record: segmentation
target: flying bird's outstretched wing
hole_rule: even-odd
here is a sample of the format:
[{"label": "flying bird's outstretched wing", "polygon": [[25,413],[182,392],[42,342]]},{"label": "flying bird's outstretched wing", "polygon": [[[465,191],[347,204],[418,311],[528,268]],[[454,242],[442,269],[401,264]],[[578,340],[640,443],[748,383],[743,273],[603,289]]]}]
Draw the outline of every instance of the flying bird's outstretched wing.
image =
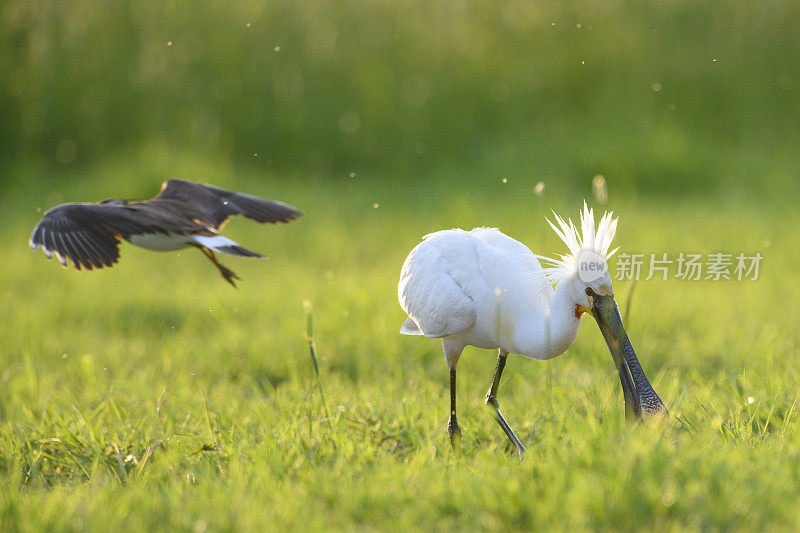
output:
[{"label": "flying bird's outstretched wing", "polygon": [[[83,267],[89,270],[115,264],[119,257],[118,247],[120,239],[143,233],[165,233],[164,224],[148,217],[137,216],[135,206],[107,204],[77,203],[69,203],[54,207],[46,212],[42,219],[33,230],[29,243],[34,251],[41,245],[49,259],[55,253],[62,265],[67,266],[67,259],[71,260],[77,269]],[[180,228],[174,230],[187,230],[193,228],[188,227]]]},{"label": "flying bird's outstretched wing", "polygon": [[[159,195],[151,200],[132,202],[114,200],[98,203],[73,203],[57,206],[47,211],[30,238],[30,247],[35,250],[41,245],[49,259],[54,253],[65,267],[69,258],[77,269],[94,269],[115,264],[119,257],[119,240],[126,239],[146,248],[147,235],[164,235],[185,245],[186,241],[180,239],[180,235],[192,235],[194,240],[204,237],[215,237],[234,244],[216,247],[198,241],[201,245],[217,251],[247,256],[259,256],[218,235],[217,231],[231,215],[241,214],[259,222],[286,222],[301,216],[301,212],[289,205],[276,201],[267,200],[254,196],[182,180],[170,180],[165,182]],[[144,240],[135,241],[136,236],[144,235]]]},{"label": "flying bird's outstretched wing", "polygon": [[288,222],[301,216],[301,212],[292,206],[278,201],[264,199],[251,195],[223,189],[215,186],[202,184],[184,180],[172,179],[165,182],[160,193],[152,202],[156,203],[160,200],[186,202],[196,205],[198,210],[203,213],[203,222],[218,230],[231,215],[242,215],[261,223],[269,223]]}]

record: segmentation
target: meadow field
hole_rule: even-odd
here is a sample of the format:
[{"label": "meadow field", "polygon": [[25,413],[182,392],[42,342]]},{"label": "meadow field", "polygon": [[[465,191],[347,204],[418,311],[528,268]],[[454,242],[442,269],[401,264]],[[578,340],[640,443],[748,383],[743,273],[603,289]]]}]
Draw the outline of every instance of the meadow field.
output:
[{"label": "meadow field", "polygon": [[[797,530],[800,526],[800,405],[800,355],[798,351],[800,199],[800,14],[797,4],[569,2],[381,2],[131,2],[14,0],[0,3],[0,282],[0,529],[5,531],[648,530]],[[595,322],[586,319],[569,351],[548,363],[510,356],[499,395],[503,412],[529,451],[519,458],[483,402],[496,360],[492,352],[467,347],[458,367],[459,421],[465,433],[457,456],[447,439],[448,376],[440,341],[398,334],[405,317],[395,291],[403,259],[425,233],[453,227],[496,226],[545,256],[567,251],[544,221],[552,211],[575,220],[584,201],[621,217],[616,242],[625,254],[761,255],[758,279],[696,280],[648,278],[614,280],[616,296],[641,363],[671,414],[663,424],[627,422],[615,367]],[[62,202],[151,197],[173,176],[285,201],[305,211],[303,219],[269,228],[243,219],[231,219],[224,234],[269,259],[221,258],[242,280],[231,288],[196,249],[160,255],[122,243],[120,264],[93,273],[65,268],[28,248],[29,234],[45,210]],[[591,187],[596,174],[606,178],[609,201],[601,206]],[[316,348],[318,374],[309,352],[309,333]]]},{"label": "meadow field", "polygon": [[[800,219],[786,205],[757,213],[736,201],[688,202],[612,197],[608,205],[622,218],[617,238],[623,252],[722,250],[762,253],[764,258],[757,281],[639,281],[631,298],[628,330],[645,368],[671,412],[665,425],[634,425],[624,421],[622,396],[611,358],[593,321],[584,321],[577,342],[560,358],[544,363],[511,357],[501,391],[501,405],[530,451],[519,460],[482,402],[494,364],[494,353],[468,348],[459,365],[460,422],[465,430],[461,458],[454,456],[446,434],[447,373],[439,341],[398,335],[404,316],[396,301],[396,281],[404,256],[425,232],[451,226],[496,225],[544,254],[563,251],[541,215],[545,208],[576,217],[581,198],[537,197],[529,180],[491,180],[471,190],[444,185],[398,187],[350,182],[329,185],[227,175],[222,171],[215,183],[279,198],[303,208],[307,216],[287,226],[265,227],[233,219],[225,233],[270,257],[268,261],[225,259],[242,278],[238,291],[227,285],[197,251],[158,255],[123,244],[121,264],[95,273],[66,270],[27,248],[26,239],[42,201],[30,193],[14,199],[12,213],[4,215],[3,355],[0,432],[2,489],[0,522],[6,530],[101,529],[336,529],[661,528],[672,529],[796,527],[800,520],[794,501],[800,481],[800,436],[796,414],[800,380],[794,324],[798,311],[797,257],[789,245]],[[125,193],[126,175],[113,184],[89,175],[58,191],[60,201]],[[313,333],[328,416],[319,394],[306,340],[305,300],[313,304]],[[617,299],[624,310],[630,282],[616,282]]]}]

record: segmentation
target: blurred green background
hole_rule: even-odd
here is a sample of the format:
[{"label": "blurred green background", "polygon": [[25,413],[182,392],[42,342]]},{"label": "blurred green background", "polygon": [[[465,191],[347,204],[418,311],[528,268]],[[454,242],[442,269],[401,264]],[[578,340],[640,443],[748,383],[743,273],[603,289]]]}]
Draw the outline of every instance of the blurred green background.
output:
[{"label": "blurred green background", "polygon": [[[0,4],[0,174],[6,188],[21,177],[60,179],[111,160],[126,167],[157,159],[169,161],[180,157],[255,173],[306,175],[313,179],[344,180],[354,171],[363,179],[434,179],[438,174],[461,175],[468,180],[505,176],[556,182],[583,194],[592,175],[603,173],[615,191],[782,195],[799,192],[795,177],[800,169],[800,4],[789,2],[641,2],[596,1],[422,2],[418,1],[166,2],[6,0]],[[175,165],[151,165],[142,177],[158,183]]]},{"label": "blurred green background", "polygon": [[[444,1],[173,2],[0,0],[0,247],[6,254],[0,268],[0,340],[0,530],[36,530],[441,530],[799,530],[800,508],[791,504],[800,485],[800,369],[795,317],[800,316],[800,216],[795,205],[800,193],[800,2]],[[530,451],[523,462],[504,454],[505,439],[482,405],[494,363],[492,352],[469,348],[459,364],[459,419],[465,430],[462,459],[455,459],[445,432],[448,382],[440,342],[397,334],[405,317],[394,292],[403,258],[425,233],[449,227],[496,226],[547,256],[564,249],[543,221],[550,209],[575,219],[584,197],[596,210],[613,209],[620,217],[620,253],[761,253],[764,257],[759,281],[641,281],[615,281],[615,291],[643,365],[672,415],[661,429],[625,424],[618,381],[600,333],[588,322],[567,354],[544,364],[514,358],[503,377],[502,406]],[[122,243],[120,265],[98,272],[76,272],[27,249],[26,240],[43,211],[61,202],[151,197],[167,177],[186,178],[289,202],[306,212],[302,220],[273,228],[234,218],[224,233],[271,260],[222,259],[243,278],[233,290],[196,250],[158,255]],[[304,299],[312,301],[320,372],[332,418],[323,412],[305,338]],[[599,173],[608,181],[608,203],[600,206],[590,184]]]}]

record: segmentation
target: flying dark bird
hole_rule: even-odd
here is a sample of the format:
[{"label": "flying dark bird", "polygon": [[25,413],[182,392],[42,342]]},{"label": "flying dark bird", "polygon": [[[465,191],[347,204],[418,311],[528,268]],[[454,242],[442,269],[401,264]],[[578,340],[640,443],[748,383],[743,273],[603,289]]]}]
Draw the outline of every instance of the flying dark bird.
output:
[{"label": "flying dark bird", "polygon": [[[492,228],[478,228],[471,231],[447,230],[430,234],[411,251],[402,268],[398,291],[400,304],[409,317],[402,326],[401,333],[442,339],[445,358],[450,370],[450,391],[451,403],[448,431],[454,448],[458,449],[461,432],[456,416],[456,366],[466,345],[499,350],[495,372],[485,401],[493,410],[497,421],[521,455],[526,449],[500,412],[498,397],[499,381],[509,354],[514,353],[538,360],[547,360],[562,354],[575,341],[583,313],[595,318],[611,352],[621,381],[627,413],[633,418],[666,414],[666,409],[645,375],[624,329],[615,299],[606,261],[616,250],[608,252],[618,221],[606,212],[596,229],[593,212],[584,204],[580,230],[556,215],[558,225],[550,224],[571,253],[552,259],[536,255],[525,245]],[[542,268],[539,259],[550,265]]]},{"label": "flying dark bird", "polygon": [[98,203],[66,203],[48,210],[33,231],[29,242],[33,251],[41,246],[49,259],[54,253],[65,268],[69,258],[77,270],[110,267],[119,260],[119,242],[124,239],[137,246],[155,251],[170,251],[192,246],[199,248],[219,270],[225,280],[235,287],[236,274],[218,262],[214,252],[241,256],[263,258],[261,254],[249,250],[218,233],[231,215],[242,215],[261,223],[288,222],[303,215],[297,209],[284,203],[185,180],[173,179],[165,182],[159,194],[153,199],[142,201],[130,201],[118,199],[105,200]]}]

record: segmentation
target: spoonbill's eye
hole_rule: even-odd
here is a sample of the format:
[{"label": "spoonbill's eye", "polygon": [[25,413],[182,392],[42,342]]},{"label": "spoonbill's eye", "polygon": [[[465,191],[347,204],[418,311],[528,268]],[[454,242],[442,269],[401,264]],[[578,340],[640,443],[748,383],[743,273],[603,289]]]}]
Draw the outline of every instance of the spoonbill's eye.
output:
[{"label": "spoonbill's eye", "polygon": [[585,294],[588,296],[594,296],[595,294],[595,292],[589,287],[588,286],[585,290]]}]

